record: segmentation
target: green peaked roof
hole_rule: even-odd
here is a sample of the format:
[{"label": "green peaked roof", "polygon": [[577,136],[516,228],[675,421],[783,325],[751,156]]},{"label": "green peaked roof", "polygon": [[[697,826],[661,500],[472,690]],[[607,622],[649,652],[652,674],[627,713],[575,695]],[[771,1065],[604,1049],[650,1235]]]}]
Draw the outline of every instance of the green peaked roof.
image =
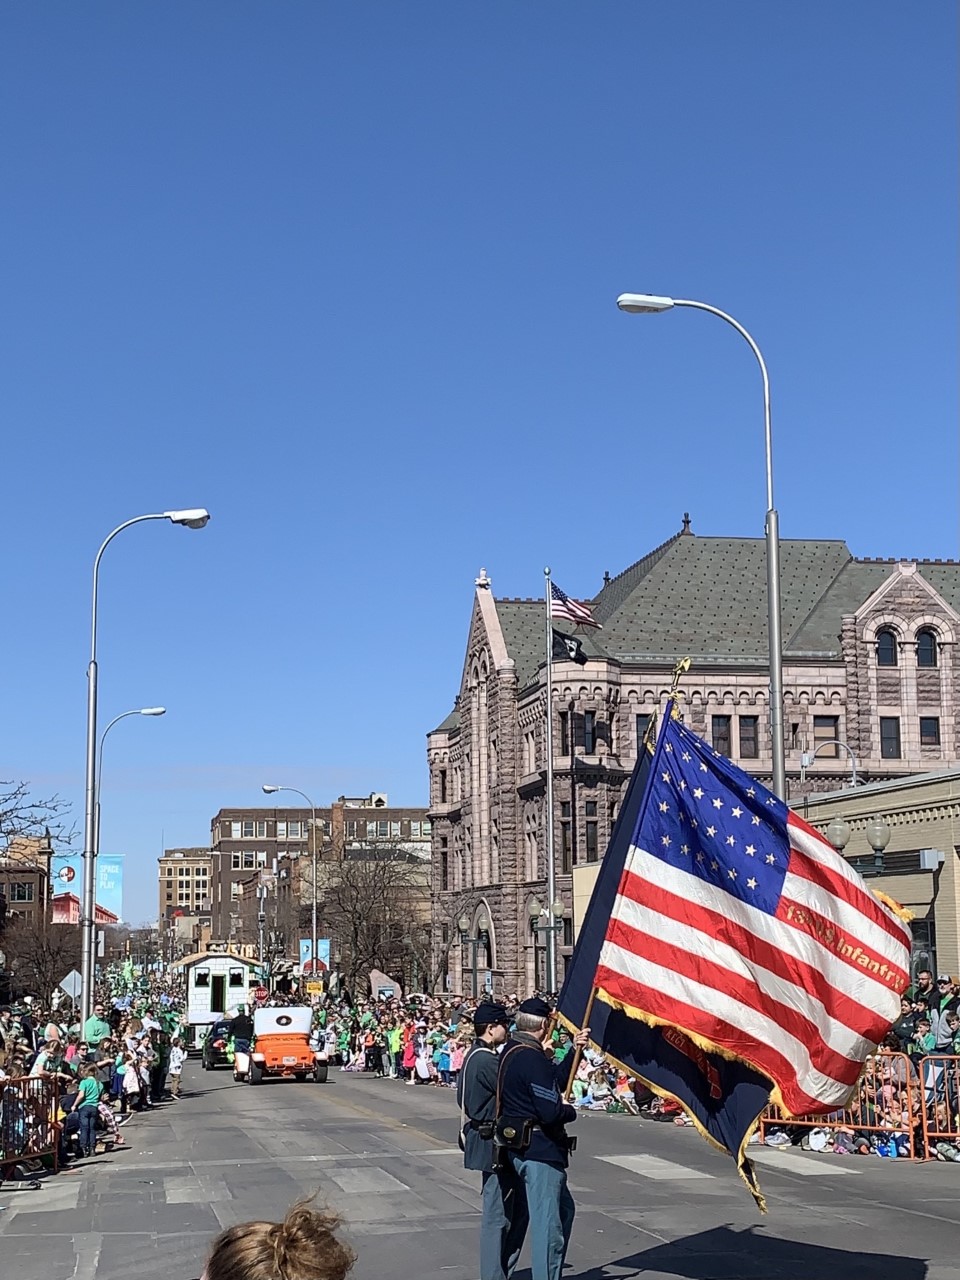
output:
[{"label": "green peaked roof", "polygon": [[[575,628],[570,623],[556,622],[557,629],[576,633],[588,657],[606,657],[625,662],[673,663],[689,654],[695,666],[767,664],[766,548],[764,538],[701,537],[686,531],[675,535],[606,583],[590,605],[603,629]],[[843,540],[783,539],[781,545],[782,630],[786,657],[839,659],[842,618],[855,613],[896,569],[896,560],[855,559]],[[516,664],[519,689],[534,683],[545,656],[544,600],[496,599],[496,607],[507,652]],[[917,561],[919,574],[960,614],[960,562]],[[455,729],[459,718],[455,710],[438,728]]]},{"label": "green peaked roof", "polygon": [[[690,655],[695,662],[766,661],[767,645],[766,549],[764,539],[703,537],[682,534],[667,544],[618,602],[604,623],[604,645],[620,658],[660,661]],[[782,626],[784,637],[791,637],[852,557],[843,541],[781,540]],[[596,604],[598,618],[604,611],[604,596],[621,581],[617,578],[602,590]]]}]

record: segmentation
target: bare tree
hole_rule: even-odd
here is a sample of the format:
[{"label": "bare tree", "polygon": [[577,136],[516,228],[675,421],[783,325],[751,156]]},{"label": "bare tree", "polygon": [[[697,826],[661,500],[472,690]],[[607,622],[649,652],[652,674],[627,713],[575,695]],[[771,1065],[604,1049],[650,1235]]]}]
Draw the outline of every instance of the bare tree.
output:
[{"label": "bare tree", "polygon": [[72,969],[79,969],[81,958],[80,931],[76,925],[48,925],[42,930],[23,920],[15,918],[8,922],[3,941],[8,968],[16,974],[17,984],[28,992],[47,1000]]},{"label": "bare tree", "polygon": [[409,973],[413,947],[420,947],[418,930],[429,926],[429,869],[420,858],[394,848],[373,845],[352,850],[342,861],[324,864],[324,882],[320,896],[320,915],[334,945],[339,969],[351,991],[365,983],[369,971],[375,968],[392,975]]},{"label": "bare tree", "polygon": [[70,845],[76,834],[75,825],[68,824],[70,805],[56,794],[40,799],[33,799],[27,782],[0,781],[0,842],[4,845],[20,837],[49,838],[53,843]]}]

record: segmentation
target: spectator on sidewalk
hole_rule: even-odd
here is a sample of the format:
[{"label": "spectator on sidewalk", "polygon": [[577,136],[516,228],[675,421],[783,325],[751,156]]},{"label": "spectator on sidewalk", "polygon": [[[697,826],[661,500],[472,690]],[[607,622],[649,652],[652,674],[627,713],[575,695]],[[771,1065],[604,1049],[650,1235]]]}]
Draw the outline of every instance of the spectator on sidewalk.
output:
[{"label": "spectator on sidewalk", "polygon": [[180,1096],[181,1077],[183,1066],[187,1055],[178,1036],[171,1041],[169,1068],[169,1087],[171,1096],[177,1101]]},{"label": "spectator on sidewalk", "polygon": [[77,1113],[80,1122],[79,1129],[79,1143],[82,1156],[89,1157],[95,1153],[96,1143],[96,1129],[98,1110],[102,1089],[96,1075],[96,1067],[91,1064],[82,1068],[76,1097],[71,1110]]},{"label": "spectator on sidewalk", "polygon": [[111,1026],[105,1018],[105,1008],[102,1001],[97,1001],[94,1007],[94,1012],[86,1021],[83,1026],[83,1039],[89,1047],[97,1048],[101,1041],[111,1036]]}]

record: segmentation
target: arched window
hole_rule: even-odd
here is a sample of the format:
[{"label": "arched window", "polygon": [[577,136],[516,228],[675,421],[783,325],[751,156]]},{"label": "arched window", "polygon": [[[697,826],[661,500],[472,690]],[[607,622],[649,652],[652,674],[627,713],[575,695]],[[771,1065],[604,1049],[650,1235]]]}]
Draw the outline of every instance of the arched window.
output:
[{"label": "arched window", "polygon": [[935,668],[938,664],[938,651],[937,636],[933,630],[926,628],[918,632],[916,640],[917,666],[924,668]]},{"label": "arched window", "polygon": [[894,667],[898,665],[898,648],[896,634],[891,630],[885,629],[878,632],[876,638],[877,660],[878,666],[889,667]]}]

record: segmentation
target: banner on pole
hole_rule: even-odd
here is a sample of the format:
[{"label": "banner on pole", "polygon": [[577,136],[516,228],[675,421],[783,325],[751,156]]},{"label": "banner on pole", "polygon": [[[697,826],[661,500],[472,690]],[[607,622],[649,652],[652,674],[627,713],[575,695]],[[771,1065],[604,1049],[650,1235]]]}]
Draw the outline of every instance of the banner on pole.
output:
[{"label": "banner on pole", "polygon": [[[317,939],[317,972],[323,972],[329,970],[331,945],[331,939]],[[312,940],[301,938],[299,942],[299,960],[301,971],[305,973],[311,971],[312,947]]]},{"label": "banner on pole", "polygon": [[[79,851],[64,855],[55,855],[51,865],[51,882],[54,922],[73,923],[81,910],[83,875],[82,855]],[[123,914],[123,854],[100,854],[97,859],[96,908],[96,924],[107,925],[121,922]]]}]

